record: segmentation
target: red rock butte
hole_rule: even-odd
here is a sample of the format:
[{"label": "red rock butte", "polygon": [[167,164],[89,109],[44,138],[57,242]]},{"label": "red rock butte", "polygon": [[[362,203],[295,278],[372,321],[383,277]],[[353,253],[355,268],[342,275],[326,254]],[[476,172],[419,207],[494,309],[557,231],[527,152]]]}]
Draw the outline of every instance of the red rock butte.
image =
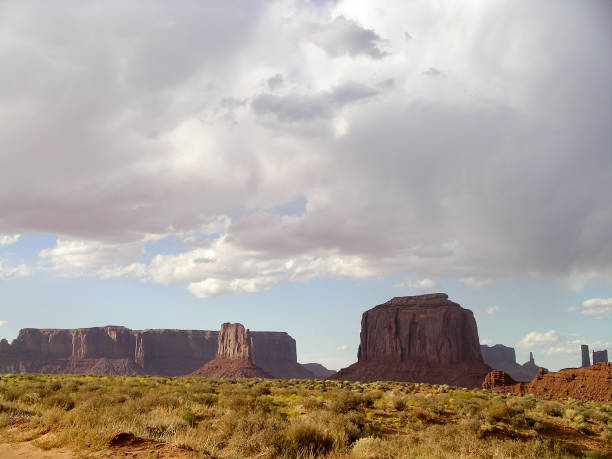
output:
[{"label": "red rock butte", "polygon": [[447,294],[438,293],[415,296],[396,297],[363,313],[361,324],[360,344],[356,363],[338,372],[332,379],[369,382],[379,380],[434,383],[468,387],[480,387],[490,368],[484,363],[481,353],[476,323],[472,312],[449,300]]},{"label": "red rock butte", "polygon": [[252,349],[253,345],[251,336],[249,330],[239,323],[223,323],[218,336],[218,346],[216,356],[212,361],[208,362],[189,376],[193,376],[211,378],[235,378],[272,377],[262,369],[254,364],[252,360]]}]

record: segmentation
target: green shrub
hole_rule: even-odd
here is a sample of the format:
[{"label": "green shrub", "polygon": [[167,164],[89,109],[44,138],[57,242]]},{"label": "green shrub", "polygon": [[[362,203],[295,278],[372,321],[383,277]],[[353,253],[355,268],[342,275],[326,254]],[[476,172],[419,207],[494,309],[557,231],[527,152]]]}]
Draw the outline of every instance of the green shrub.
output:
[{"label": "green shrub", "polygon": [[511,412],[507,405],[504,403],[498,403],[500,402],[492,404],[487,411],[487,420],[490,422],[494,422],[504,420],[508,420],[510,416]]},{"label": "green shrub", "polygon": [[196,416],[192,411],[188,410],[187,410],[183,412],[182,418],[185,422],[186,421],[189,426],[192,427],[195,425],[196,421]]},{"label": "green shrub", "polygon": [[328,434],[313,425],[303,424],[297,424],[290,427],[286,434],[287,446],[286,452],[299,457],[308,456],[306,455],[321,456],[325,455],[333,448],[333,438]]},{"label": "green shrub", "polygon": [[72,410],[75,406],[75,402],[70,395],[59,393],[49,396],[45,397],[43,400],[43,404],[48,407],[58,407],[63,409],[66,411]]}]

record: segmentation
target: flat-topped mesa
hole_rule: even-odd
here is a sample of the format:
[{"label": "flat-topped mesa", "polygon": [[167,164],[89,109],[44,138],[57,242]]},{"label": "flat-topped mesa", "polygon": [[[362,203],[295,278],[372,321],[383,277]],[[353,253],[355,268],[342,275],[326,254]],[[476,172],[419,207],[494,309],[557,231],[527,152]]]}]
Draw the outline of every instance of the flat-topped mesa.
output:
[{"label": "flat-topped mesa", "polygon": [[490,369],[483,361],[480,349],[476,323],[472,312],[449,300],[447,295],[443,293],[394,298],[363,313],[361,323],[360,344],[358,352],[358,362],[332,376],[333,379],[357,380],[361,381],[390,380],[458,385],[469,387],[480,387],[484,378]]},{"label": "flat-topped mesa", "polygon": [[[23,328],[11,343],[4,339],[0,340],[0,373],[41,373],[64,374],[68,373],[135,374],[178,376],[189,374],[215,358],[218,350],[218,331],[200,330],[156,329],[134,330],[119,326],[98,327],[71,329],[47,329]],[[295,340],[285,332],[249,332],[251,346],[249,352],[254,363],[276,378],[312,378],[313,374],[297,363]]]},{"label": "flat-topped mesa", "polygon": [[442,305],[460,307],[460,305],[449,300],[448,299],[448,295],[444,293],[435,293],[431,294],[427,294],[411,296],[398,297],[394,297],[386,302],[372,309],[386,309],[396,307],[415,307],[419,308],[436,307]]},{"label": "flat-topped mesa", "polygon": [[476,323],[472,312],[449,300],[445,293],[432,294],[394,298],[365,312],[362,317],[358,361],[422,361],[432,365],[445,365],[468,361],[483,363],[479,345]]}]

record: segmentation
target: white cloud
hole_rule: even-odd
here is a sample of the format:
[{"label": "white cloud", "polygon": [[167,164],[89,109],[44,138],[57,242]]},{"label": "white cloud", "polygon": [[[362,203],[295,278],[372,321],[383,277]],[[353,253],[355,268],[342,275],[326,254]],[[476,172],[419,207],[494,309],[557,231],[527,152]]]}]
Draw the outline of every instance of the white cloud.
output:
[{"label": "white cloud", "polygon": [[500,311],[501,307],[498,305],[494,305],[494,306],[487,308],[486,311],[487,314],[494,314],[499,311]]},{"label": "white cloud", "polygon": [[6,321],[0,320],[0,327],[2,327],[8,324],[8,322]]},{"label": "white cloud", "polygon": [[345,344],[346,345],[341,345],[335,348],[337,349],[335,350],[342,351],[348,350],[349,346]]},{"label": "white cloud", "polygon": [[489,345],[489,346],[493,345],[493,341],[489,339],[481,339],[480,342],[480,344],[485,345]]},{"label": "white cloud", "polygon": [[459,279],[461,283],[466,286],[473,289],[479,289],[491,283],[491,279],[483,279],[475,277],[467,277],[465,278]]},{"label": "white cloud", "polygon": [[609,347],[612,343],[599,341],[591,341],[582,337],[577,336],[574,334],[564,334],[560,333],[555,330],[550,330],[543,333],[532,331],[515,344],[517,347],[530,350],[539,350],[545,354],[550,355],[566,354],[571,355],[577,358],[580,354],[580,348],[581,344],[585,344],[589,345],[591,349],[599,349]]},{"label": "white cloud", "polygon": [[581,314],[594,317],[600,319],[602,319],[612,314],[612,298],[593,298],[583,302],[582,307]]},{"label": "white cloud", "polygon": [[430,290],[438,287],[438,284],[434,280],[427,278],[419,281],[415,281],[409,280],[405,282],[393,284],[393,288],[404,288],[422,290]]},{"label": "white cloud", "polygon": [[20,234],[12,234],[14,235],[6,234],[0,234],[0,247],[6,245],[14,244],[15,243],[19,240],[20,236]]},{"label": "white cloud", "polygon": [[347,276],[361,278],[373,275],[360,257],[346,257],[323,251],[316,253],[297,255],[267,255],[242,248],[234,244],[227,235],[223,235],[211,242],[209,246],[195,249],[175,255],[156,255],[146,269],[145,280],[162,284],[175,283],[187,283],[190,292],[201,299],[237,292],[251,293],[259,291],[284,281],[303,282],[314,278],[330,276]]},{"label": "white cloud", "polygon": [[45,249],[40,252],[40,257],[49,264],[50,268],[58,271],[64,276],[90,275],[94,274],[103,278],[112,277],[144,274],[141,264],[130,262],[143,256],[145,240],[130,242],[101,242],[89,240],[72,240],[58,239],[55,247]]},{"label": "white cloud", "polygon": [[10,267],[4,266],[2,260],[0,260],[0,281],[6,281],[13,280],[29,276],[31,272],[30,268],[24,264],[20,264],[14,267]]},{"label": "white cloud", "polygon": [[374,59],[380,59],[388,55],[379,48],[382,41],[376,32],[362,27],[354,21],[343,16],[338,16],[331,22],[327,24],[312,24],[305,28],[305,31],[310,40],[318,46],[325,50],[330,57],[337,57],[345,55],[349,55],[353,57],[364,55]]},{"label": "white cloud", "polygon": [[544,333],[533,331],[529,333],[516,344],[518,347],[527,348],[531,348],[536,346],[547,345],[554,343],[558,343],[562,337],[556,330],[550,330]]}]

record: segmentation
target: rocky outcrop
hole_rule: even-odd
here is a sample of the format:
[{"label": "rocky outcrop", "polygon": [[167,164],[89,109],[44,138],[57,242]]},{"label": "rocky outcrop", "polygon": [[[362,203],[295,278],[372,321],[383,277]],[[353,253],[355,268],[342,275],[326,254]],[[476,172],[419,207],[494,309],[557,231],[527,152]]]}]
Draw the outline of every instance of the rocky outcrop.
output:
[{"label": "rocky outcrop", "polygon": [[252,348],[253,346],[250,331],[241,324],[237,323],[223,323],[218,336],[218,347],[215,359],[205,364],[189,376],[193,376],[211,378],[237,378],[270,377],[264,370],[254,364],[252,358]]},{"label": "rocky outcrop", "polygon": [[447,295],[440,293],[407,297],[396,297],[365,312],[362,317],[358,362],[338,372],[331,379],[368,381],[389,380],[443,384],[470,387],[480,387],[490,369],[483,361],[480,349],[476,323],[472,312],[449,300]]},{"label": "rocky outcrop", "polygon": [[597,351],[593,350],[593,364],[599,363],[602,362],[608,362],[608,355],[607,350],[605,350]]},{"label": "rocky outcrop", "polygon": [[[171,376],[177,376],[189,374],[215,358],[219,331],[162,329],[154,330],[132,330],[124,327],[107,326],[76,329],[22,329],[10,345],[6,340],[0,340],[0,373],[61,373],[142,374]],[[313,378],[312,374],[297,363],[295,340],[285,332],[256,332],[250,332],[253,343],[253,362],[271,375],[278,378]]]},{"label": "rocky outcrop", "polygon": [[516,362],[515,352],[514,348],[498,344],[493,346],[483,345],[480,346],[482,355],[485,363],[495,370],[502,370],[511,376],[514,380],[518,381],[527,382],[534,378],[541,367],[535,364],[532,352],[530,352],[530,360],[521,365]]},{"label": "rocky outcrop", "polygon": [[589,353],[589,349],[588,345],[581,345],[582,368],[583,367],[588,367],[591,365],[590,360]]},{"label": "rocky outcrop", "polygon": [[318,363],[308,363],[306,364],[302,364],[302,366],[312,373],[318,379],[326,379],[333,375],[337,373],[335,370],[330,370]]},{"label": "rocky outcrop", "polygon": [[516,382],[503,371],[495,370],[489,373],[483,383],[483,389],[517,394],[532,394],[549,398],[571,398],[585,401],[612,402],[612,363],[600,363],[586,368],[570,368],[561,370],[557,372],[551,372],[541,369],[533,380],[529,382]]},{"label": "rocky outcrop", "polygon": [[314,375],[309,371],[297,362],[296,342],[291,336],[284,332],[276,332],[260,331],[251,333],[251,337],[253,342],[253,362],[274,377],[285,379],[313,379]]}]

